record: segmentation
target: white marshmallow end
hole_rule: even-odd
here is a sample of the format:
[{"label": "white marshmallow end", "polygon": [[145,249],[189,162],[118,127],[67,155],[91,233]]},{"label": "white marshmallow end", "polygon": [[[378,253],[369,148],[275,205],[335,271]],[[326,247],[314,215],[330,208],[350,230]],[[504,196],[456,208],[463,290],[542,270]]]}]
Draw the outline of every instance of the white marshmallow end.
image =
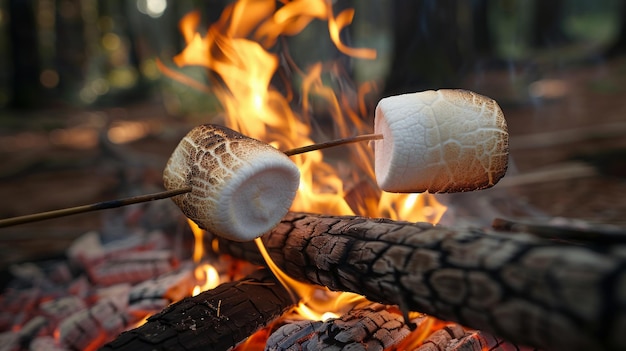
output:
[{"label": "white marshmallow end", "polygon": [[248,241],[260,236],[275,227],[287,213],[295,197],[299,184],[300,174],[298,168],[286,155],[269,145],[255,139],[249,138],[224,127],[213,125],[202,125],[195,128],[184,137],[170,158],[164,172],[164,184],[167,189],[174,189],[191,186],[192,192],[173,197],[173,201],[178,205],[186,216],[194,221],[202,228],[228,239],[238,241]]},{"label": "white marshmallow end", "polygon": [[390,192],[427,192],[434,193],[459,192],[489,188],[498,182],[506,172],[508,161],[508,133],[505,119],[500,107],[493,99],[465,90],[443,90],[429,91],[388,97],[380,100],[375,113],[375,133],[383,134],[383,139],[374,142],[375,158],[375,172],[378,184],[382,190]]}]

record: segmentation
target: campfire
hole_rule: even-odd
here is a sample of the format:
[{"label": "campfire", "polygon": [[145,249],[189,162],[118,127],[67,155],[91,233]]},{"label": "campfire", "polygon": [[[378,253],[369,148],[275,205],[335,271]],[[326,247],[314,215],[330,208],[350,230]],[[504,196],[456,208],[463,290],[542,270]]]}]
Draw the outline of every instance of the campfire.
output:
[{"label": "campfire", "polygon": [[[312,21],[326,21],[329,35],[339,53],[358,59],[375,59],[375,50],[351,47],[342,41],[341,30],[350,25],[355,11],[348,9],[336,14],[328,1],[239,1],[231,4],[208,30],[202,33],[198,12],[185,15],[180,26],[188,46],[172,61],[158,64],[164,74],[185,84],[216,95],[224,108],[222,126],[200,125],[181,141],[164,173],[167,189],[190,188],[173,199],[187,217],[196,239],[192,257],[182,260],[174,253],[172,238],[161,232],[140,233],[105,244],[95,231],[84,235],[67,250],[68,259],[42,267],[26,264],[15,267],[19,280],[2,297],[3,348],[9,350],[319,350],[501,350],[538,348],[547,350],[618,349],[626,344],[621,332],[625,319],[623,289],[625,261],[622,246],[610,246],[616,239],[594,242],[577,237],[555,240],[530,233],[509,233],[488,229],[442,227],[435,225],[447,209],[429,192],[473,191],[494,185],[506,170],[506,142],[496,137],[506,131],[501,112],[494,101],[470,92],[450,90],[431,91],[379,101],[375,122],[367,117],[372,110],[373,82],[354,87],[337,62],[316,63],[304,68],[296,66],[281,38],[299,33]],[[472,126],[482,133],[470,137],[471,150],[482,149],[481,157],[465,155],[467,147],[420,145],[422,159],[439,158],[446,170],[443,176],[428,161],[416,171],[402,168],[421,161],[412,150],[403,155],[411,160],[403,163],[394,159],[400,144],[394,133],[414,133],[403,125],[397,127],[397,106],[427,106],[436,115],[452,110],[492,117],[490,127]],[[294,150],[327,140],[379,133],[383,136],[369,143],[354,143],[338,152],[310,151],[287,156],[277,150]],[[204,159],[204,153],[246,159],[253,167],[242,175],[222,157],[222,170]],[[266,192],[229,203],[241,190],[237,185],[250,179],[255,178]],[[268,201],[266,195],[273,201],[278,198],[285,212],[254,213],[251,207]],[[207,69],[210,84],[181,72],[185,66],[199,66]],[[282,171],[271,175],[285,181],[278,184],[253,177],[269,169]],[[219,182],[219,196],[197,190],[206,182]],[[217,134],[227,151],[206,150]],[[439,133],[467,133],[463,128],[452,125]],[[249,148],[230,156],[238,144]],[[275,187],[294,190],[275,195]],[[446,157],[467,161],[451,164]],[[233,205],[243,210],[229,213]]]}]

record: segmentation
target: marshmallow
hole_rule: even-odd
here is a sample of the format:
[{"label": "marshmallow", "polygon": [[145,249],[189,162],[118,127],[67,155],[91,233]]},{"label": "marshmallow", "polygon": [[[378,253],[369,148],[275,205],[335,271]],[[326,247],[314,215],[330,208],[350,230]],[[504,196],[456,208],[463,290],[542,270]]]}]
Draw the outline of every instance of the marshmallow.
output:
[{"label": "marshmallow", "polygon": [[300,173],[295,164],[284,154],[266,143],[247,137],[227,128],[215,125],[200,125],[189,132],[181,141],[171,156],[163,173],[165,188],[169,190],[192,186],[192,191],[172,198],[186,216],[203,228],[225,238],[237,241],[248,241],[260,236],[275,227],[288,211],[293,201],[299,186]]},{"label": "marshmallow", "polygon": [[380,100],[375,112],[375,133],[383,134],[383,139],[374,142],[375,162],[375,173],[379,187],[387,192],[426,192],[434,193],[457,192],[489,188],[497,183],[506,172],[508,161],[508,132],[503,113],[497,103],[492,99],[469,91],[443,89],[435,91],[427,91],[388,97]]}]

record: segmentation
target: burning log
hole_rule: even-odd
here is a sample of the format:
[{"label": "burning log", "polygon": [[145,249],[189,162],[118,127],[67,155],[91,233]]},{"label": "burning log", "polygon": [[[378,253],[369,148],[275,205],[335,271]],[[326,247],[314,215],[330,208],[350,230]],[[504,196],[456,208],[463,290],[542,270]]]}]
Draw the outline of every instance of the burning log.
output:
[{"label": "burning log", "polygon": [[59,338],[63,345],[67,345],[71,349],[81,350],[92,349],[96,346],[101,345],[104,341],[113,336],[118,334],[125,329],[128,323],[136,321],[127,313],[128,299],[128,294],[130,286],[118,285],[105,291],[106,296],[89,308],[80,311],[71,315],[59,324]]},{"label": "burning log", "polygon": [[[515,343],[551,350],[626,349],[626,338],[622,332],[626,317],[626,298],[623,287],[626,280],[626,247],[619,245],[593,244],[578,246],[525,234],[488,233],[475,229],[455,229],[438,227],[425,223],[415,223],[347,216],[330,216],[290,212],[277,227],[262,237],[272,259],[291,277],[305,282],[327,286],[332,290],[353,292],[365,295],[369,300],[387,304],[396,304],[405,311],[418,311],[497,335]],[[253,244],[230,242],[219,238],[220,251],[261,264],[263,260]]]},{"label": "burning log", "polygon": [[502,340],[482,331],[471,330],[467,331],[458,324],[450,324],[436,331],[427,337],[419,347],[414,351],[510,351],[532,351],[537,349],[515,345]]},{"label": "burning log", "polygon": [[[266,350],[274,351],[283,350],[356,350],[381,351],[402,341],[410,332],[410,328],[399,313],[392,311],[389,306],[368,302],[364,302],[339,318],[323,321],[311,321],[307,320],[297,321],[283,325],[268,338],[266,345]],[[422,317],[410,321],[414,323],[418,323],[426,319]]]},{"label": "burning log", "polygon": [[52,336],[40,336],[33,340],[30,344],[28,350],[31,351],[69,351],[70,349],[60,346]]},{"label": "burning log", "polygon": [[176,268],[180,264],[169,249],[165,249],[168,245],[163,233],[156,232],[145,235],[136,235],[109,245],[102,245],[100,235],[95,232],[90,232],[77,239],[68,250],[69,259],[84,268],[88,274],[90,281],[102,286],[109,286],[122,283],[137,283],[152,279],[169,272]]},{"label": "burning log", "polygon": [[7,330],[14,326],[22,324],[26,322],[35,308],[38,301],[42,294],[41,289],[35,287],[23,291],[11,290],[6,291],[0,298],[0,326],[0,330]]},{"label": "burning log", "polygon": [[187,296],[188,292],[192,291],[194,280],[192,276],[192,271],[191,267],[183,267],[179,271],[175,271],[170,274],[163,275],[156,279],[143,281],[143,282],[134,286],[131,290],[129,296],[129,303],[132,304],[148,300],[163,299],[170,301],[177,301],[182,299]]},{"label": "burning log", "polygon": [[[436,351],[442,350],[451,351],[481,351],[485,350],[492,351],[536,351],[537,349],[526,347],[522,347],[511,344],[501,339],[481,331],[470,331],[460,337],[447,339],[448,338],[438,339],[444,343],[436,344],[437,348],[433,349]],[[433,350],[432,348],[421,349],[421,348],[415,351],[426,351]]]},{"label": "burning log", "polygon": [[65,297],[42,302],[39,307],[43,315],[55,323],[55,325],[74,314],[80,311],[87,309],[87,305],[83,299],[77,296],[70,295]]},{"label": "burning log", "polygon": [[311,338],[318,328],[320,328],[324,322],[323,321],[305,320],[300,320],[291,322],[289,321],[278,329],[267,339],[266,347],[268,351],[289,350],[293,349],[298,350],[307,350]]},{"label": "burning log", "polygon": [[88,273],[91,280],[97,284],[104,286],[109,286],[122,283],[137,283],[160,276],[173,270],[178,264],[171,251],[163,250],[161,251],[151,251],[130,253],[88,268]]},{"label": "burning log", "polygon": [[[452,324],[436,331],[427,337],[424,341],[421,346],[414,351],[429,351],[450,350],[453,343],[464,337],[465,333],[462,327],[456,324]],[[459,351],[464,350],[461,348],[455,348],[454,351]],[[474,351],[471,348],[465,351]],[[477,349],[479,351],[482,349]]]},{"label": "burning log", "polygon": [[231,348],[249,336],[258,329],[268,324],[281,315],[293,305],[290,295],[274,277],[271,273],[265,270],[260,270],[243,279],[223,284],[214,289],[206,291],[196,296],[187,298],[171,305],[160,313],[150,317],[144,325],[120,334],[117,339],[105,345],[101,350],[117,351],[122,350],[224,350]]}]

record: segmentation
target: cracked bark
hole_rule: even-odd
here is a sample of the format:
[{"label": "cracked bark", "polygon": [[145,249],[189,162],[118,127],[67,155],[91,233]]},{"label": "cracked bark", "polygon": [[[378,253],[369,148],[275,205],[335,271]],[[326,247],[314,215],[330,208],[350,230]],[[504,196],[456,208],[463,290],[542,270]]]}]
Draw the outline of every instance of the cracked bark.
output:
[{"label": "cracked bark", "polygon": [[[409,327],[404,321],[403,317],[398,313],[397,308],[376,303],[365,302],[338,318],[330,319],[326,321],[314,321],[304,320],[289,322],[279,328],[268,338],[265,349],[269,351],[292,350],[302,350],[306,351],[325,350],[382,351],[399,343],[411,332]],[[415,324],[420,324],[427,317],[419,317],[410,321]]]},{"label": "cracked bark", "polygon": [[[290,212],[275,229],[263,236],[263,240],[272,258],[288,275],[305,282],[327,286],[331,290],[355,292],[366,296],[369,300],[386,304],[395,304],[406,310],[423,312],[444,320],[455,321],[469,327],[489,332],[521,345],[528,345],[547,350],[611,350],[626,349],[626,265],[626,245],[594,244],[574,245],[520,233],[488,233],[475,229],[455,229],[439,227],[424,223],[414,223],[346,216],[342,217]],[[221,251],[263,265],[263,261],[253,243],[235,243],[219,240]]]},{"label": "cracked bark", "polygon": [[260,270],[241,280],[222,284],[216,288],[182,300],[171,305],[159,313],[150,317],[144,325],[120,334],[116,339],[102,347],[102,351],[116,351],[199,350],[228,350],[281,315],[294,305],[289,294],[268,270]]}]

